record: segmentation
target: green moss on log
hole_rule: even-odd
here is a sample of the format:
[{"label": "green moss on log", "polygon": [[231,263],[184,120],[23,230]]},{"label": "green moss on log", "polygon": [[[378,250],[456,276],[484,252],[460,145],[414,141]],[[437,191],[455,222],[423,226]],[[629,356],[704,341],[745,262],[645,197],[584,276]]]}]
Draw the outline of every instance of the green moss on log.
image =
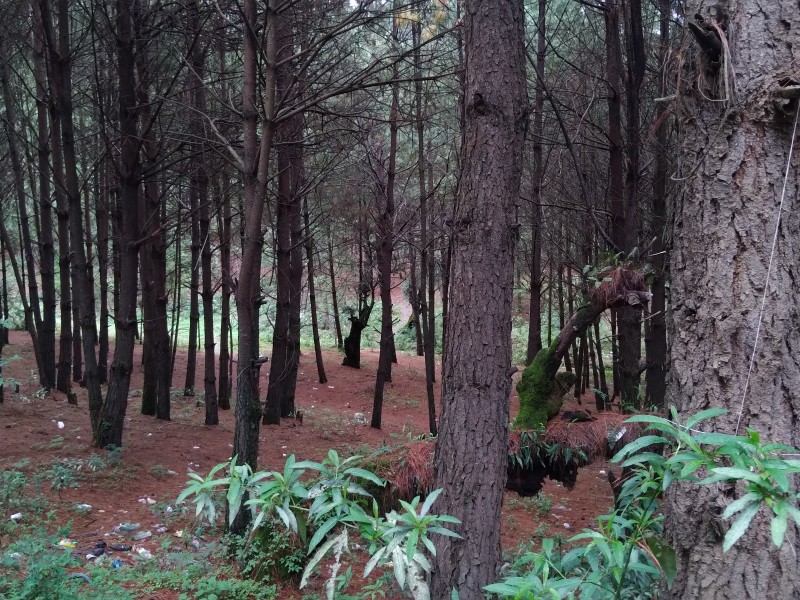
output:
[{"label": "green moss on log", "polygon": [[524,370],[517,386],[517,390],[520,402],[520,409],[514,424],[515,428],[525,430],[544,429],[548,420],[558,414],[561,408],[563,396],[575,382],[575,375],[571,373],[557,373],[561,363],[561,358],[556,356],[558,344],[558,338],[547,348],[543,348],[536,356],[530,365]]}]

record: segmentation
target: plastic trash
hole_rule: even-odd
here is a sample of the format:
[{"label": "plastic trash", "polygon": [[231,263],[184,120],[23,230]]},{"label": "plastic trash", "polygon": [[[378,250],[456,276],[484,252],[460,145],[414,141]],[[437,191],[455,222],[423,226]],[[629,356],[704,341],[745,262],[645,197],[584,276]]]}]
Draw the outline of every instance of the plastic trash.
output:
[{"label": "plastic trash", "polygon": [[125,522],[127,523],[121,523],[114,527],[114,533],[125,533],[137,530],[142,526],[138,523],[131,523]]},{"label": "plastic trash", "polygon": [[87,512],[91,511],[92,507],[93,506],[87,503],[77,503],[73,505],[74,510],[83,512]]},{"label": "plastic trash", "polygon": [[67,538],[63,538],[58,542],[57,546],[64,548],[74,549],[76,547],[77,543],[73,540]]},{"label": "plastic trash", "polygon": [[147,560],[153,559],[153,554],[147,549],[143,547],[140,547],[136,549],[136,553],[143,558]]},{"label": "plastic trash", "polygon": [[113,551],[129,551],[133,549],[130,545],[118,544],[109,544],[108,543],[107,548]]},{"label": "plastic trash", "polygon": [[122,567],[122,561],[119,559],[115,559],[115,560],[111,562],[111,567],[114,569],[118,569]]},{"label": "plastic trash", "polygon": [[152,533],[148,530],[149,531],[144,531],[138,532],[131,537],[134,541],[140,541],[152,537]]},{"label": "plastic trash", "polygon": [[16,522],[20,522],[23,518],[23,514],[20,512],[13,514],[9,517],[9,520]]}]

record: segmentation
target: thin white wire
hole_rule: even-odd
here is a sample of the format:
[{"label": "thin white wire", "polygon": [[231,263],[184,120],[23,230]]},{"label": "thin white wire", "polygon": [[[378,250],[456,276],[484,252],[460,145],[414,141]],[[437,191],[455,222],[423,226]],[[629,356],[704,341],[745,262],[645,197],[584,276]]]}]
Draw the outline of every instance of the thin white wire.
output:
[{"label": "thin white wire", "polygon": [[755,339],[752,353],[750,359],[748,372],[745,384],[739,411],[735,433],[737,435],[739,434],[745,403],[754,365],[755,357],[760,337],[760,331],[765,309],[766,298],[772,269],[784,202],[796,135],[798,122],[798,116],[800,116],[800,102],[798,102],[787,163],[784,178],[780,202],[778,209],[776,222],[771,251],[757,324]]}]

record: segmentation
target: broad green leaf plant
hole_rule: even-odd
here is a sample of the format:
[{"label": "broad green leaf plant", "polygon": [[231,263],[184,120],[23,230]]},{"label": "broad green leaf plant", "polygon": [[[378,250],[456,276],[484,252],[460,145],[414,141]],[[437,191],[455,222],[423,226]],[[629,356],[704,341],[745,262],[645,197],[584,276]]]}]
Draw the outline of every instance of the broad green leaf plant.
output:
[{"label": "broad green leaf plant", "polygon": [[721,409],[709,409],[692,416],[682,423],[673,407],[669,419],[651,415],[636,415],[627,421],[647,424],[650,432],[624,447],[612,460],[632,472],[620,489],[614,513],[600,517],[598,530],[585,530],[567,541],[579,545],[565,553],[550,540],[544,540],[541,552],[524,554],[513,563],[505,579],[485,589],[503,598],[528,599],[550,598],[612,599],[653,598],[662,576],[670,587],[676,576],[675,552],[662,537],[662,519],[658,503],[662,493],[675,481],[692,482],[699,485],[726,483],[735,485],[743,492],[723,513],[723,519],[735,518],[723,539],[723,550],[728,551],[746,531],[757,513],[763,509],[770,513],[772,541],[776,547],[782,546],[789,518],[800,524],[799,495],[792,485],[792,475],[800,471],[799,451],[783,444],[762,443],[759,433],[750,429],[743,435],[704,432],[697,429],[702,422],[727,413]]},{"label": "broad green leaf plant", "polygon": [[[387,482],[371,472],[357,466],[361,457],[355,456],[342,460],[336,451],[331,449],[323,462],[303,461],[297,462],[294,455],[288,456],[282,472],[253,472],[248,465],[237,465],[236,456],[230,462],[216,465],[205,479],[193,471],[177,502],[189,501],[196,505],[196,518],[214,523],[218,514],[216,503],[224,490],[228,506],[228,524],[232,523],[241,509],[251,510],[253,534],[261,527],[278,522],[301,539],[310,556],[301,579],[300,588],[304,587],[325,557],[331,557],[333,561],[325,586],[326,598],[333,600],[338,574],[344,554],[348,552],[351,535],[357,533],[366,544],[371,556],[364,570],[364,578],[378,566],[391,567],[401,590],[406,590],[416,600],[430,600],[426,577],[432,567],[427,555],[435,555],[435,548],[430,538],[431,534],[459,537],[445,525],[460,523],[454,517],[432,514],[430,510],[441,490],[434,491],[423,501],[418,497],[409,503],[401,502],[402,510],[380,515],[377,503],[368,490],[369,485],[383,487]],[[227,467],[227,475],[217,478],[217,474]]]}]

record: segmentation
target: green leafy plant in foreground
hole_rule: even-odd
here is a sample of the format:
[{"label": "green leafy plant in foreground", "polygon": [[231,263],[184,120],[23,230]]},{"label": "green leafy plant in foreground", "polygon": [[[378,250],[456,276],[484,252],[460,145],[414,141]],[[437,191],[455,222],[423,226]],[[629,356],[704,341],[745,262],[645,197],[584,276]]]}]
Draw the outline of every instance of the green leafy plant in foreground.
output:
[{"label": "green leafy plant in foreground", "polygon": [[506,579],[485,588],[501,597],[525,599],[552,598],[611,599],[652,597],[662,576],[670,587],[676,575],[675,551],[661,538],[662,518],[658,509],[660,495],[675,481],[692,482],[699,485],[723,484],[740,485],[745,493],[727,507],[722,518],[736,517],[723,539],[723,550],[728,551],[745,532],[761,508],[771,511],[771,532],[774,546],[782,546],[789,517],[800,523],[797,501],[800,496],[792,486],[790,476],[800,471],[800,461],[790,457],[798,455],[798,450],[782,444],[763,444],[757,431],[749,430],[743,435],[701,432],[694,429],[702,422],[727,413],[721,409],[709,409],[692,416],[681,424],[673,407],[670,419],[649,415],[636,415],[627,421],[645,423],[654,433],[643,436],[623,448],[613,459],[631,472],[620,490],[614,512],[599,518],[599,529],[582,531],[567,542],[582,544],[565,553],[549,540],[544,540],[541,552],[524,554],[514,561]]},{"label": "green leafy plant in foreground", "polygon": [[[333,560],[325,586],[326,598],[332,600],[344,581],[339,573],[343,558],[349,548],[350,536],[357,533],[367,545],[371,557],[365,568],[365,578],[378,566],[391,566],[399,586],[417,599],[430,599],[425,575],[432,569],[426,554],[435,555],[435,548],[430,538],[431,534],[458,536],[444,525],[459,523],[454,517],[433,514],[429,511],[441,491],[434,491],[424,502],[418,497],[409,503],[401,503],[402,509],[381,517],[376,501],[366,489],[365,484],[383,486],[386,482],[373,473],[358,466],[360,457],[354,456],[343,460],[331,449],[323,462],[303,461],[298,463],[293,455],[288,457],[282,472],[254,472],[246,465],[237,465],[236,460],[218,465],[205,478],[193,473],[178,501],[191,500],[196,506],[196,516],[213,521],[218,512],[214,506],[217,498],[225,488],[230,524],[241,509],[251,510],[253,518],[253,531],[251,539],[264,527],[274,527],[278,522],[302,540],[309,556],[299,586],[304,587],[324,558],[329,557]],[[228,470],[228,476],[214,478],[226,466]],[[317,475],[309,480],[303,477],[308,473]]]}]

